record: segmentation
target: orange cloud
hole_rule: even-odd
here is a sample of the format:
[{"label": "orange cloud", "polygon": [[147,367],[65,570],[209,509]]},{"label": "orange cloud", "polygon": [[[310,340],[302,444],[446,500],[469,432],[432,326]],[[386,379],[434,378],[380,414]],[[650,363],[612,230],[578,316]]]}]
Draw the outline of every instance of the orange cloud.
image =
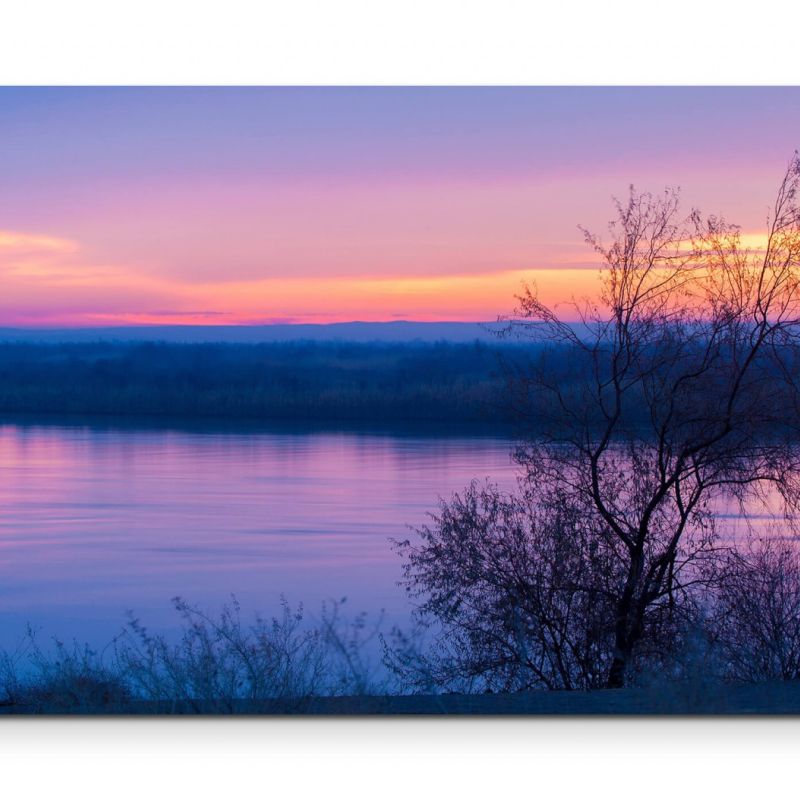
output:
[{"label": "orange cloud", "polygon": [[75,253],[78,249],[77,243],[66,239],[55,237],[0,230],[0,257],[12,255],[17,257],[34,254],[65,253]]}]

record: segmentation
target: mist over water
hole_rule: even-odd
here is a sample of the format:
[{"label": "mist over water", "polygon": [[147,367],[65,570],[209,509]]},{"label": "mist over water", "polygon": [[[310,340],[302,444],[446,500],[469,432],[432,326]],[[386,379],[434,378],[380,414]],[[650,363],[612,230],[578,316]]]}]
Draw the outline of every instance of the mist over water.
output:
[{"label": "mist over water", "polygon": [[404,537],[437,506],[437,499],[462,489],[471,479],[488,477],[511,489],[515,479],[510,440],[497,437],[433,436],[416,433],[365,433],[295,429],[290,432],[227,428],[120,427],[70,422],[0,424],[0,613],[0,647],[13,648],[29,623],[47,635],[102,646],[121,628],[130,609],[155,633],[176,630],[179,621],[169,602],[177,594],[212,612],[235,593],[246,614],[276,612],[283,593],[291,604],[303,602],[310,616],[316,615],[322,602],[347,596],[347,613],[386,611],[386,623],[407,621],[409,605],[398,582],[401,562],[390,546],[389,537]]}]

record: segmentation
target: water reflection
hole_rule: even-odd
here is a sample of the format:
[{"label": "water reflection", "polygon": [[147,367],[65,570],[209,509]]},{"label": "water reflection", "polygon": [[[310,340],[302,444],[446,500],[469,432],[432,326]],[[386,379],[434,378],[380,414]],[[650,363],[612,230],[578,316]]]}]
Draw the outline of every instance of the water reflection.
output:
[{"label": "water reflection", "polygon": [[422,522],[441,496],[459,489],[475,477],[489,477],[510,487],[514,472],[507,439],[487,437],[434,437],[404,433],[222,431],[83,425],[0,424],[0,589],[2,596],[0,646],[11,647],[29,621],[49,633],[100,643],[115,633],[129,608],[158,630],[169,630],[177,624],[168,599],[177,594],[214,609],[234,591],[246,608],[274,611],[281,593],[314,611],[322,600],[347,595],[351,609],[373,611],[384,607],[391,620],[406,617],[406,601],[396,583],[401,570],[387,538],[407,535],[406,525]]}]

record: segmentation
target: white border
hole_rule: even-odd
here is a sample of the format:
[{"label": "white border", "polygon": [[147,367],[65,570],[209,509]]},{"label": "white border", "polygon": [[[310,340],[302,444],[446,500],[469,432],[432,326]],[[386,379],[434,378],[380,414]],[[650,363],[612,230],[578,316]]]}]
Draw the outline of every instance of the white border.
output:
[{"label": "white border", "polygon": [[186,84],[476,84],[790,84],[800,82],[796,43],[800,9],[785,0],[761,0],[755,5],[726,0],[674,0],[664,3],[635,0],[279,0],[68,0],[5,0],[0,7],[0,82],[32,84]]},{"label": "white border", "polygon": [[186,719],[90,720],[1,720],[0,733],[5,788],[10,797],[119,798],[319,797],[328,800],[366,798],[397,798],[586,797],[596,800],[643,797],[653,800],[681,797],[777,797],[796,783],[797,722],[776,720],[719,720],[417,719],[348,720],[190,720]]},{"label": "white border", "polygon": [[190,720],[185,718],[120,720],[0,720],[0,751],[4,769],[3,786],[9,797],[81,798],[192,798],[251,797],[353,799],[536,797],[610,799],[641,797],[656,800],[686,797],[779,797],[796,782],[797,722],[762,719],[673,720],[531,719],[248,719]]}]

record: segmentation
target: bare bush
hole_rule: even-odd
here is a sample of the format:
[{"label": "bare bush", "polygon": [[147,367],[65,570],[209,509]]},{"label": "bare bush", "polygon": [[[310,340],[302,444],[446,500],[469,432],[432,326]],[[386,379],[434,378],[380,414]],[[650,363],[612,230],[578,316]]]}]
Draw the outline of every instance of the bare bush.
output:
[{"label": "bare bush", "polygon": [[750,540],[744,545],[730,550],[720,565],[713,597],[713,613],[708,621],[720,653],[724,677],[751,682],[800,679],[800,552],[797,541],[780,538],[776,532],[772,536]]},{"label": "bare bush", "polygon": [[[614,655],[615,604],[626,578],[614,541],[562,492],[545,493],[527,485],[522,495],[503,494],[495,486],[474,484],[442,505],[430,524],[421,528],[416,539],[396,543],[405,560],[405,586],[417,605],[417,619],[435,628],[435,645],[425,654],[397,632],[389,652],[389,663],[404,681],[418,690],[442,689],[507,691],[531,689],[593,689],[605,686]],[[642,624],[646,627],[637,654],[644,659],[668,649],[679,627],[686,625],[689,603],[672,601],[652,605]]]},{"label": "bare bush", "polygon": [[113,713],[125,709],[132,698],[129,688],[116,670],[104,664],[102,654],[85,645],[74,643],[70,645],[55,639],[49,652],[40,645],[35,631],[29,628],[27,635],[14,654],[3,652],[0,658],[0,705],[11,708],[22,708],[35,713],[95,713],[99,710]]},{"label": "bare bush", "polygon": [[135,695],[162,704],[187,702],[194,711],[231,711],[236,702],[246,700],[257,705],[266,701],[290,697],[302,698],[315,694],[319,689],[325,667],[321,636],[317,630],[301,630],[302,610],[294,613],[284,602],[281,616],[268,620],[258,618],[250,625],[243,624],[238,603],[234,601],[214,618],[176,597],[175,605],[184,622],[181,638],[174,645],[164,636],[150,634],[138,620],[133,619],[115,645],[116,664]]},{"label": "bare bush", "polygon": [[173,601],[182,618],[181,636],[176,640],[151,633],[136,619],[131,619],[120,635],[101,653],[76,645],[69,648],[56,640],[50,649],[41,648],[32,632],[14,655],[5,653],[0,661],[0,686],[3,692],[2,704],[9,708],[35,712],[156,711],[162,713],[292,712],[305,710],[313,698],[384,692],[387,685],[377,676],[376,665],[368,650],[380,622],[368,627],[364,614],[349,622],[341,614],[341,601],[324,606],[317,624],[307,624],[301,608],[294,610],[283,600],[280,615],[267,619],[258,616],[246,624],[235,598],[216,615],[210,615],[178,598]]}]

